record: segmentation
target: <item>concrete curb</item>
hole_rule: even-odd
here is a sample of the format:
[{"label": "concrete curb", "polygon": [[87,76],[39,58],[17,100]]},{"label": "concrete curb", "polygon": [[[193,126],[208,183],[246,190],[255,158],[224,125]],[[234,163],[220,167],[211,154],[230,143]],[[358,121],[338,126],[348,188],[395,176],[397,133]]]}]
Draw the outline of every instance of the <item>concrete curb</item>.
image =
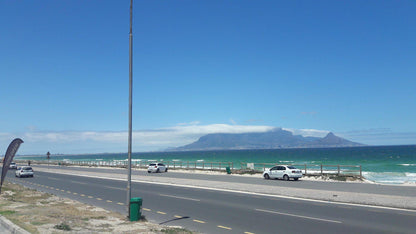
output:
[{"label": "concrete curb", "polygon": [[16,225],[9,220],[3,216],[0,215],[0,227],[1,233],[10,234],[30,234],[30,233]]}]

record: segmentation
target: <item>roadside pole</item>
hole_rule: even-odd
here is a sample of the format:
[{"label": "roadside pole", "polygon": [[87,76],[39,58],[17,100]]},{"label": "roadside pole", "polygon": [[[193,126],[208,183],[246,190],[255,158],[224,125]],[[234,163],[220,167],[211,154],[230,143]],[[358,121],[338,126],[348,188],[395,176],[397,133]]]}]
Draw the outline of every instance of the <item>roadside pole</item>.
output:
[{"label": "roadside pole", "polygon": [[130,23],[129,44],[129,123],[128,144],[128,173],[127,194],[127,199],[126,203],[128,207],[128,213],[127,217],[130,217],[130,211],[131,191],[131,162],[132,140],[132,83],[133,79],[132,74],[132,56],[133,58],[132,49],[132,17],[133,11],[132,13],[133,5],[133,0],[130,0]]},{"label": "roadside pole", "polygon": [[46,155],[47,155],[48,165],[48,171],[49,169],[49,164],[50,156],[50,152],[48,151]]}]

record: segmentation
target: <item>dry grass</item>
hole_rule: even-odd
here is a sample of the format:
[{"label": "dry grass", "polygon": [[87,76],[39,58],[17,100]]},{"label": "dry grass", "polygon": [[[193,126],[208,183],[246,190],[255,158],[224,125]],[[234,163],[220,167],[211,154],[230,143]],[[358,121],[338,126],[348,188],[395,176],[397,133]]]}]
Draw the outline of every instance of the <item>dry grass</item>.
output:
[{"label": "dry grass", "polygon": [[187,230],[162,226],[143,221],[135,222],[130,222],[125,217],[118,213],[109,211],[65,198],[60,198],[56,196],[27,188],[13,183],[5,182],[2,189],[2,193],[0,197],[0,214],[27,231],[31,233],[40,233],[44,234],[61,233],[101,233],[192,233]]}]

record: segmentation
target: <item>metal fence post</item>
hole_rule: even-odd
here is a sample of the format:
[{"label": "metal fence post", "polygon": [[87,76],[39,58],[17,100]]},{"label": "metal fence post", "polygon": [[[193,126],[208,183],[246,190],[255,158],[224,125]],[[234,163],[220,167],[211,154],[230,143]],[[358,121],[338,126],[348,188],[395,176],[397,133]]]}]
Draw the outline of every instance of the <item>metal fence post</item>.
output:
[{"label": "metal fence post", "polygon": [[321,176],[323,176],[323,165],[321,163],[320,167],[321,165]]},{"label": "metal fence post", "polygon": [[338,165],[338,177],[340,174],[340,165]]}]

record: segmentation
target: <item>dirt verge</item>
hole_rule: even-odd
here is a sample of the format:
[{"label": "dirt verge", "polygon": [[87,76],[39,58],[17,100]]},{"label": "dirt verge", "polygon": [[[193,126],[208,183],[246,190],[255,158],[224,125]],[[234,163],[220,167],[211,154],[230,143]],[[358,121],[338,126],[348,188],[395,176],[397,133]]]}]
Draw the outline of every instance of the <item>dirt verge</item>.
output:
[{"label": "dirt verge", "polygon": [[2,188],[2,193],[0,196],[0,214],[8,219],[20,227],[31,233],[40,233],[44,234],[61,233],[146,233],[150,234],[155,233],[193,233],[181,228],[163,226],[144,221],[131,222],[124,216],[119,213],[110,211],[65,198],[61,198],[54,195],[27,188],[21,185],[5,182]]}]

